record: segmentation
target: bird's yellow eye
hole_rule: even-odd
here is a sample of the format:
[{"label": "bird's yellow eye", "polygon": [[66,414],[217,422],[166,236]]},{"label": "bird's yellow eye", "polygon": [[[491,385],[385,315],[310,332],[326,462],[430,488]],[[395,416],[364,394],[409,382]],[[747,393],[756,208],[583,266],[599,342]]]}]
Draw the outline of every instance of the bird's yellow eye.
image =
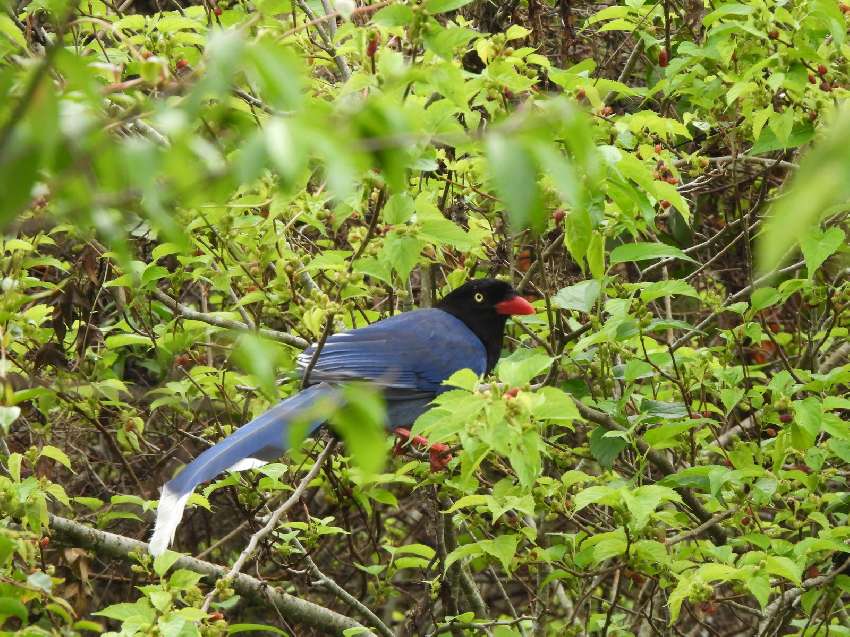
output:
[{"label": "bird's yellow eye", "polygon": [[475,301],[479,303],[483,302],[484,298],[483,294],[479,292],[480,293],[475,293],[474,298]]}]

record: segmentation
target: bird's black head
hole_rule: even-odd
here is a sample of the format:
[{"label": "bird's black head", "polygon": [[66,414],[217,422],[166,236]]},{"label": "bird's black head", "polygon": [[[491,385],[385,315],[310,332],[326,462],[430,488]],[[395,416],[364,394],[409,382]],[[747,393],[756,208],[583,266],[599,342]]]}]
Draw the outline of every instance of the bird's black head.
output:
[{"label": "bird's black head", "polygon": [[484,345],[487,352],[487,372],[491,371],[495,365],[501,352],[504,329],[508,316],[513,315],[533,314],[534,310],[530,303],[518,294],[510,284],[496,279],[476,279],[468,282],[445,296],[435,307],[451,314],[464,322],[478,337]]}]

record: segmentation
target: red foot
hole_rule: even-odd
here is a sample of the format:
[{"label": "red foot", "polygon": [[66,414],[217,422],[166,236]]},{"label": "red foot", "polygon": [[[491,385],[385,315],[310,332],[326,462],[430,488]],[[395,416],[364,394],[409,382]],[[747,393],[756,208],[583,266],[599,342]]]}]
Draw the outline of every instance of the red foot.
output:
[{"label": "red foot", "polygon": [[420,447],[428,448],[429,452],[430,466],[432,471],[436,472],[445,470],[449,462],[452,458],[449,446],[442,443],[431,444],[427,439],[421,436],[413,436],[409,430],[401,428],[397,428],[393,432],[399,439],[393,452],[397,455],[404,453],[405,441]]}]

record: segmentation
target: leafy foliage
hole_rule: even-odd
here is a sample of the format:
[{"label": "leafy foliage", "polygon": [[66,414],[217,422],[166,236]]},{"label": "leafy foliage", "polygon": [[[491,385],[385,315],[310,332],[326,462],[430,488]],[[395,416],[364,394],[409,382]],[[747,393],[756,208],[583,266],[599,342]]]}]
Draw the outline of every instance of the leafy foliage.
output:
[{"label": "leafy foliage", "polygon": [[[836,107],[848,91],[848,7],[830,0],[715,2],[708,7],[635,1],[599,7],[562,2],[211,0],[201,4],[51,0],[6,3],[0,17],[0,424],[1,434],[0,629],[13,634],[218,635],[243,633],[308,634],[302,618],[282,617],[269,604],[175,564],[175,552],[156,558],[123,549],[83,549],[51,527],[54,512],[96,528],[140,538],[147,533],[159,487],[187,459],[301,386],[292,373],[300,349],[326,334],[427,304],[469,278],[495,273],[512,278],[538,309],[510,326],[504,355],[492,379],[462,371],[412,430],[452,448],[448,471],[435,473],[416,448],[400,459],[378,425],[383,406],[371,392],[350,386],[351,407],[331,419],[347,450],[332,457],[285,521],[264,540],[253,571],[265,581],[385,634],[577,635],[582,634],[847,634],[849,405],[847,114]],[[267,508],[289,496],[323,438],[251,473],[226,475],[194,496],[176,547],[224,565],[233,563]]]}]

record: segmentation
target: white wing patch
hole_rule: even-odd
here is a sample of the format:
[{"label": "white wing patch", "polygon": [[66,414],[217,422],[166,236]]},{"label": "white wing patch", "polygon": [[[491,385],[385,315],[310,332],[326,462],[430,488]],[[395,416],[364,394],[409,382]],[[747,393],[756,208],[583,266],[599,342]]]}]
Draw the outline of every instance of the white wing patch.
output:
[{"label": "white wing patch", "polygon": [[268,464],[268,461],[261,460],[256,458],[248,457],[238,461],[226,469],[226,471],[237,472],[258,468]]}]

